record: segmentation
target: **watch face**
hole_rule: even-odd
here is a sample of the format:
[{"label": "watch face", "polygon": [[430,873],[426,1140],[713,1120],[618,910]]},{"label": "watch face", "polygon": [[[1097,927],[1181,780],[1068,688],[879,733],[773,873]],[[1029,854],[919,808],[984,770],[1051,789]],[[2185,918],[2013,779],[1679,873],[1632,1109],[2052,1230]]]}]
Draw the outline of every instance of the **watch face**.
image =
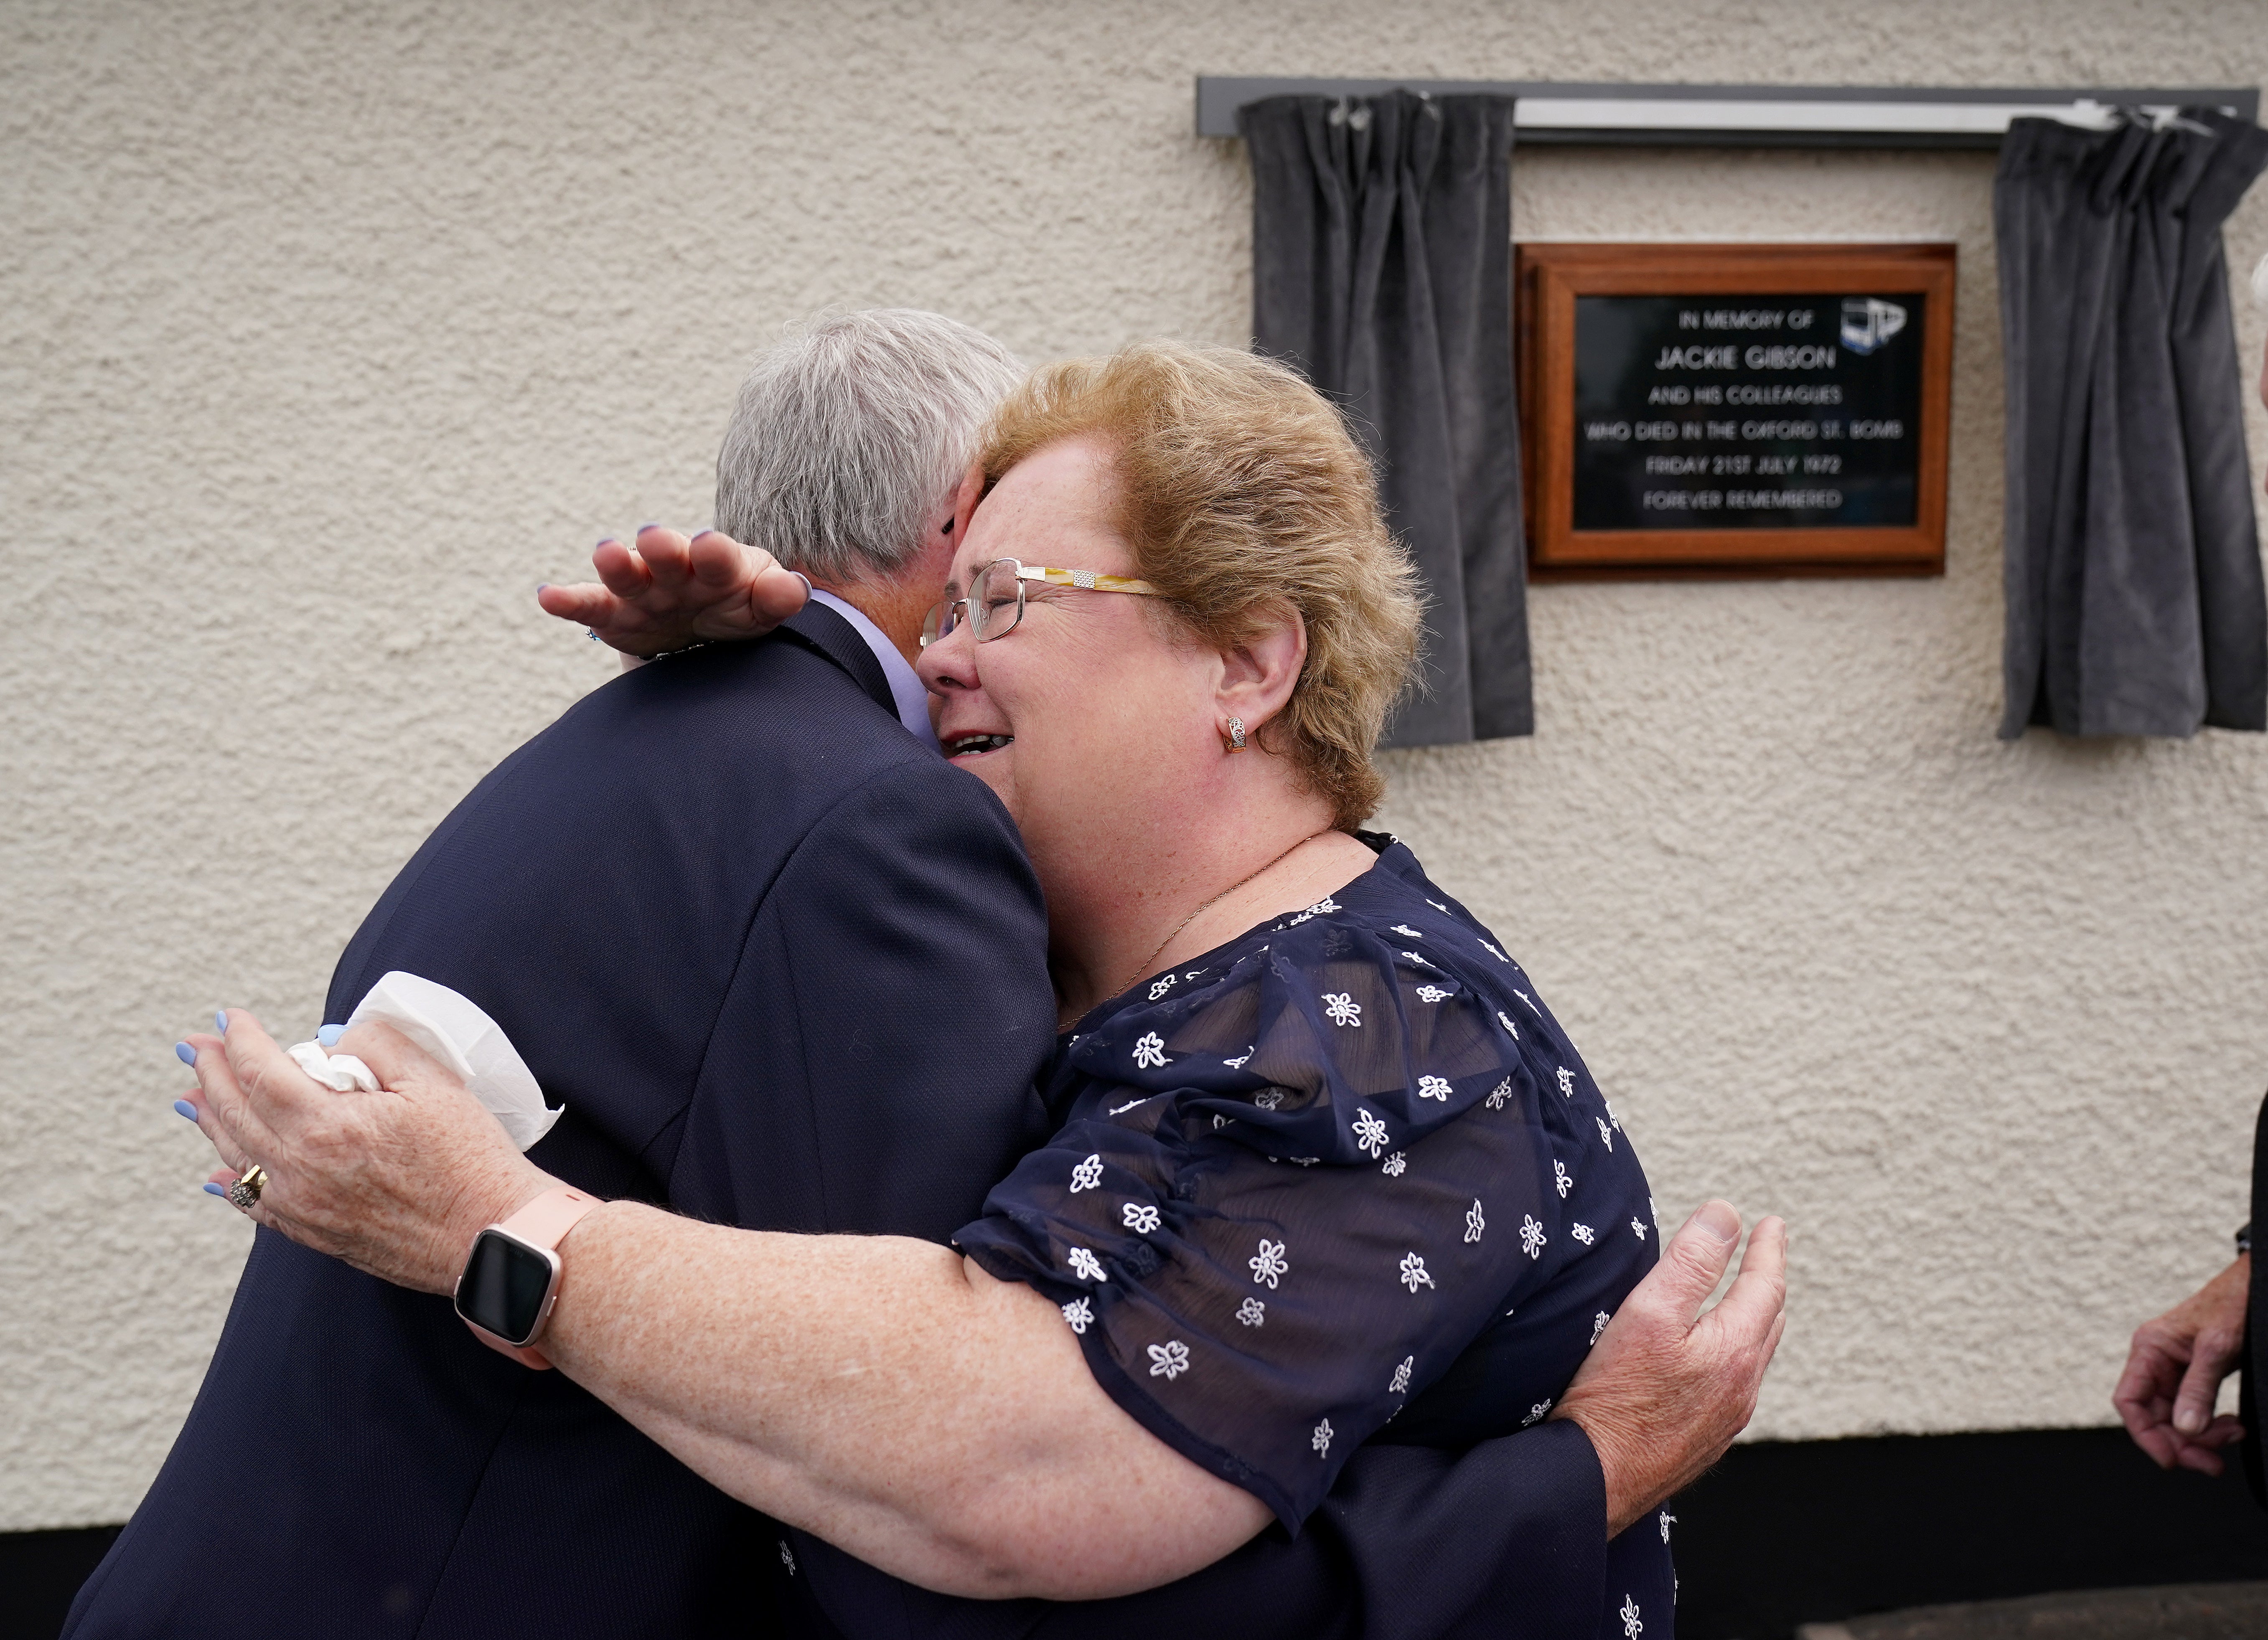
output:
[{"label": "watch face", "polygon": [[543,1254],[491,1228],[479,1235],[458,1286],[454,1305],[461,1316],[485,1330],[513,1343],[524,1343],[535,1333],[553,1279],[555,1264]]}]

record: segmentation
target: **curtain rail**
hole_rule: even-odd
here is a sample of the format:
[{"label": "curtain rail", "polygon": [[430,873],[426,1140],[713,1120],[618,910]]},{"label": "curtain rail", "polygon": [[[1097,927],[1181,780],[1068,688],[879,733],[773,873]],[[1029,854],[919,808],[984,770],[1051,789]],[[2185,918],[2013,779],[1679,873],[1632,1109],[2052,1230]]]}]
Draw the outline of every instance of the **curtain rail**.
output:
[{"label": "curtain rail", "polygon": [[1514,124],[1522,143],[1993,149],[2014,117],[2042,116],[2100,129],[2133,108],[2163,120],[2179,107],[2208,106],[2249,121],[2258,118],[2258,88],[2092,88],[1747,86],[1425,80],[1200,77],[1197,80],[1197,131],[1202,136],[1234,137],[1237,109],[1248,102],[1283,94],[1372,95],[1400,88],[1427,94],[1487,93],[1515,97]]}]

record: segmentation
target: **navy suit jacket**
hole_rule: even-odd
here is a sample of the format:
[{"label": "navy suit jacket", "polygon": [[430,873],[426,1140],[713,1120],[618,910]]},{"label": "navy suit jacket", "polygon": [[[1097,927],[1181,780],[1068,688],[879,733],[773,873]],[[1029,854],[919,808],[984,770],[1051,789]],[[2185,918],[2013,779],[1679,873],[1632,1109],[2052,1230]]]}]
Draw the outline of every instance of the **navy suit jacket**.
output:
[{"label": "navy suit jacket", "polygon": [[[1054,1041],[1043,903],[1012,821],[989,790],[905,734],[874,657],[839,615],[813,607],[772,642],[691,651],[608,682],[497,767],[438,827],[382,897],[340,959],[325,1013],[342,1019],[380,974],[401,967],[462,990],[498,1020],[563,1116],[530,1156],[579,1188],[751,1228],[950,1238],[1045,1127],[1034,1085]],[[204,1384],[168,1462],[66,1622],[67,1640],[181,1634],[442,1640],[533,1633],[603,1640],[831,1631],[811,1587],[850,1634],[1089,1635],[1248,1614],[1255,1634],[1407,1633],[1561,1631],[1552,1613],[1595,1614],[1600,1506],[1596,1460],[1572,1425],[1485,1445],[1462,1461],[1417,1449],[1372,1448],[1296,1544],[1276,1529],[1197,1578],[1124,1601],[1075,1606],[950,1600],[914,1589],[779,1527],[715,1490],[562,1374],[528,1371],[478,1344],[443,1298],[398,1289],[260,1232]],[[1461,1562],[1447,1593],[1411,1558]]]}]

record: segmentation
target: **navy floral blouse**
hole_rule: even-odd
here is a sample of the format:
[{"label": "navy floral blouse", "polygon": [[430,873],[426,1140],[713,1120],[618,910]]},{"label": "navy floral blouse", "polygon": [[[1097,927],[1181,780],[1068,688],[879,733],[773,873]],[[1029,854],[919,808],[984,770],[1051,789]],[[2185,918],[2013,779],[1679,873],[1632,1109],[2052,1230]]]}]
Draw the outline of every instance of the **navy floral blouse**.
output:
[{"label": "navy floral blouse", "polygon": [[[994,1276],[1032,1284],[1060,1305],[1099,1383],[1132,1417],[1193,1461],[1261,1497],[1295,1532],[1364,1441],[1461,1447],[1545,1417],[1619,1304],[1659,1255],[1648,1184],[1619,1123],[1517,963],[1390,838],[1365,835],[1381,856],[1371,870],[1317,905],[1262,925],[1093,1011],[1061,1045],[1044,1093],[1062,1129],[998,1186],[956,1244]],[[1667,1511],[1624,1533],[1610,1548],[1602,1636],[1669,1636],[1674,1592]]]}]

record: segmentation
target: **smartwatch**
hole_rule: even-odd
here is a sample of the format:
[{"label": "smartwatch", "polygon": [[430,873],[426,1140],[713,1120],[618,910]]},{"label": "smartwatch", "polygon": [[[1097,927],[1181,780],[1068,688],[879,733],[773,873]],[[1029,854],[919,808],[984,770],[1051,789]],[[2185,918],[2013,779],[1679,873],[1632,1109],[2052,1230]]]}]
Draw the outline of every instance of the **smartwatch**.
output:
[{"label": "smartwatch", "polygon": [[504,1221],[484,1227],[476,1239],[454,1291],[455,1311],[482,1342],[533,1368],[548,1371],[550,1361],[531,1345],[543,1330],[555,1305],[563,1262],[555,1248],[574,1225],[603,1202],[571,1187],[559,1186],[539,1195]]}]

